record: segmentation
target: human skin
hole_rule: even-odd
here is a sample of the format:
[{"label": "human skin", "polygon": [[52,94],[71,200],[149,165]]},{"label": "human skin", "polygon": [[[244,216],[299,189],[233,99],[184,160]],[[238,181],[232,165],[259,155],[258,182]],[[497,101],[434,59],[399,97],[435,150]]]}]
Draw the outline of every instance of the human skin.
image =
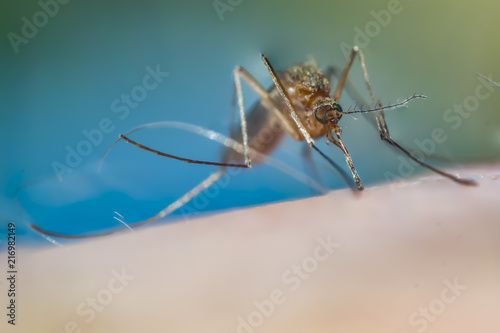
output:
[{"label": "human skin", "polygon": [[9,331],[36,332],[350,332],[499,332],[498,311],[500,304],[500,210],[499,205],[500,175],[494,165],[464,171],[479,181],[478,187],[461,186],[440,177],[430,176],[402,183],[367,188],[361,195],[355,196],[348,190],[337,190],[323,196],[216,214],[181,223],[155,226],[104,238],[42,249],[19,248],[17,319],[15,328],[2,321]]}]

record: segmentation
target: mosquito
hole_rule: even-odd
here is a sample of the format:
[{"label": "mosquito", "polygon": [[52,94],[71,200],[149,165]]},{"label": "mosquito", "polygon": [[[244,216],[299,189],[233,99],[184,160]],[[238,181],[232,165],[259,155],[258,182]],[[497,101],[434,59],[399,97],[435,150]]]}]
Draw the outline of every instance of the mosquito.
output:
[{"label": "mosquito", "polygon": [[[244,68],[239,66],[234,69],[234,89],[232,113],[232,120],[235,115],[236,99],[239,110],[240,131],[231,131],[231,138],[190,124],[171,122],[160,122],[141,126],[121,135],[106,152],[105,156],[118,141],[123,140],[141,149],[166,157],[190,163],[219,166],[219,170],[215,172],[177,200],[151,218],[132,224],[133,228],[152,223],[167,216],[187,203],[222,177],[228,168],[251,168],[253,162],[261,162],[277,147],[284,136],[288,135],[299,141],[305,141],[307,145],[341,173],[346,178],[345,172],[318,147],[315,140],[325,137],[327,141],[337,147],[342,151],[351,174],[350,181],[354,190],[362,191],[364,187],[349,153],[342,139],[342,131],[338,123],[345,114],[371,113],[374,117],[381,139],[393,147],[399,150],[421,166],[463,185],[478,185],[474,180],[461,178],[431,166],[412,154],[391,137],[385,118],[384,111],[399,108],[407,105],[413,99],[427,98],[423,95],[414,95],[398,103],[385,106],[379,101],[375,101],[363,54],[356,45],[351,51],[347,64],[342,72],[331,66],[324,72],[319,69],[315,61],[311,59],[307,62],[287,69],[278,73],[265,55],[261,54],[262,60],[268,71],[274,84],[270,89],[266,89]],[[129,137],[133,132],[154,127],[174,127],[193,132],[219,142],[227,147],[221,163],[190,159],[165,153],[140,144]],[[364,78],[373,108],[368,108],[360,95],[348,81],[348,76],[356,57],[359,57]],[[246,116],[241,83],[242,78],[259,97],[259,101]],[[46,236],[65,238],[85,238],[111,235],[126,230],[125,228],[99,234],[83,235],[68,235],[45,230],[33,224],[33,229]],[[363,107],[358,110],[344,111],[339,103],[344,89]],[[332,92],[330,83],[334,75],[338,78],[336,89]],[[266,132],[273,135],[262,135]]]}]

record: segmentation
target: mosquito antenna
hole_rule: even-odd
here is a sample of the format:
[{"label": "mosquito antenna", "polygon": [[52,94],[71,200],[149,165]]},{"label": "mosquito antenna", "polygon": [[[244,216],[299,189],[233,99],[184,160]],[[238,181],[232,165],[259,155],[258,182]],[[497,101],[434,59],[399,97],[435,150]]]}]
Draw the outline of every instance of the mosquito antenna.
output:
[{"label": "mosquito antenna", "polygon": [[365,113],[373,112],[378,111],[382,111],[395,109],[406,106],[411,100],[420,98],[424,99],[428,97],[424,95],[414,95],[410,97],[409,97],[402,101],[394,104],[382,107],[379,107],[371,109],[359,110],[341,112],[344,114]]}]

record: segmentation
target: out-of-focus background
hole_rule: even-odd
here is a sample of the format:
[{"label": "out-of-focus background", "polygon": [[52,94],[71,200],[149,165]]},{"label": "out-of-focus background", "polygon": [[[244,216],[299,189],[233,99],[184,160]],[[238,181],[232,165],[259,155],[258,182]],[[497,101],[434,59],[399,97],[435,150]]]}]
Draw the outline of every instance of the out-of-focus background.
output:
[{"label": "out-of-focus background", "polygon": [[[445,159],[433,161],[442,167],[459,167],[469,163],[498,160],[500,145],[500,92],[477,78],[476,71],[500,81],[498,33],[500,2],[492,0],[439,2],[396,0],[343,2],[337,1],[151,1],[43,1],[2,2],[0,13],[1,48],[0,109],[1,156],[0,173],[0,226],[14,220],[27,243],[46,242],[27,228],[30,222],[51,230],[79,234],[118,226],[117,213],[129,224],[150,217],[213,172],[217,168],[187,164],[153,155],[121,142],[111,151],[99,173],[96,168],[99,160],[118,135],[145,123],[169,120],[194,124],[229,134],[233,68],[242,65],[268,88],[272,82],[258,54],[264,51],[276,68],[285,68],[314,56],[322,69],[331,64],[343,67],[346,62],[346,50],[358,43],[364,53],[375,95],[387,104],[417,93],[427,94],[428,99],[412,102],[408,108],[387,112],[387,119],[393,136],[406,146],[418,149],[417,142],[429,142],[436,128],[442,129],[447,137],[431,151]],[[213,199],[191,204],[189,212],[217,210],[310,196],[319,193],[269,166],[258,165],[239,174]],[[399,154],[379,140],[379,134],[362,118],[345,116],[341,122],[345,142],[366,186],[387,182],[387,174],[401,175]],[[198,159],[218,160],[223,149],[213,142],[175,130],[157,129],[134,135],[137,140],[166,152]],[[307,174],[302,155],[303,144],[287,139],[273,156]],[[319,176],[325,187],[332,189],[347,187],[339,175],[315,155]],[[367,98],[358,59],[349,78]],[[343,157],[338,151],[322,144],[323,148],[344,167]],[[250,107],[257,97],[245,88],[245,103]],[[354,103],[343,95],[342,105],[348,109]],[[157,71],[156,78],[143,79]],[[128,103],[123,95],[132,95]]]},{"label": "out-of-focus background", "polygon": [[[500,90],[477,77],[477,72],[500,82],[498,34],[500,2],[492,0],[464,1],[382,0],[357,2],[224,0],[190,1],[105,1],[27,0],[0,4],[1,61],[0,90],[0,247],[6,249],[8,222],[16,225],[15,266],[7,268],[9,253],[0,251],[2,324],[18,332],[291,332],[498,332],[499,285],[498,162],[500,143]],[[479,181],[479,187],[463,187],[417,168],[383,142],[364,117],[344,117],[341,122],[345,142],[367,189],[356,198],[336,171],[314,154],[318,177],[326,189],[341,189],[327,195],[292,201],[320,194],[309,186],[268,165],[256,165],[203,194],[153,228],[76,244],[60,239],[61,249],[29,229],[30,222],[54,231],[79,235],[121,227],[119,219],[129,224],[150,217],[218,169],[155,156],[123,142],[113,148],[97,173],[98,161],[119,135],[148,122],[181,121],[229,134],[233,68],[244,65],[266,88],[273,84],[259,56],[264,51],[276,68],[286,68],[313,56],[322,68],[331,64],[344,67],[348,50],[355,44],[362,48],[376,97],[388,104],[420,92],[430,98],[411,102],[408,107],[386,113],[392,136],[430,162]],[[133,134],[134,139],[162,151],[196,159],[220,160],[223,149],[218,143],[173,129],[153,129]],[[304,145],[287,138],[272,157],[314,178],[301,155]],[[361,93],[367,96],[358,59],[349,77]],[[346,170],[344,159],[339,150],[320,142],[321,147]],[[16,327],[7,322],[7,304],[16,304]],[[257,97],[245,86],[245,103],[249,108]],[[198,219],[192,217],[225,209],[236,210]],[[340,102],[346,110],[355,106],[345,94]],[[405,180],[392,188],[388,180]],[[239,206],[261,206],[236,212]],[[259,205],[282,200],[277,205]],[[16,295],[7,294],[14,287]]]}]

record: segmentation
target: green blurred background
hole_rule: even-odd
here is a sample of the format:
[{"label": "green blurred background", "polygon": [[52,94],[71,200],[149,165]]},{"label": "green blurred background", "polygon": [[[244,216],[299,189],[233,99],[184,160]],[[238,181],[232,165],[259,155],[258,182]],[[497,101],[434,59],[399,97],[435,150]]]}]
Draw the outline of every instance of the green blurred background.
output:
[{"label": "green blurred background", "polygon": [[[468,163],[498,160],[500,144],[500,93],[497,89],[485,100],[455,129],[443,119],[444,112],[474,95],[478,82],[476,71],[500,81],[497,61],[500,57],[498,38],[500,3],[494,0],[458,1],[299,1],[220,1],[218,14],[213,1],[70,1],[66,4],[49,1],[2,2],[0,13],[1,41],[0,118],[1,148],[0,183],[2,188],[0,222],[16,221],[21,232],[28,232],[27,223],[36,223],[48,229],[77,233],[116,226],[114,211],[119,212],[130,223],[150,217],[217,169],[159,158],[122,143],[111,152],[99,174],[96,170],[98,161],[119,134],[145,123],[167,120],[188,122],[228,134],[233,70],[236,65],[244,66],[267,87],[272,83],[259,55],[264,51],[276,68],[285,68],[314,56],[322,69],[331,64],[342,67],[347,62],[342,48],[358,42],[363,50],[375,95],[387,104],[417,93],[427,94],[428,100],[412,102],[407,108],[386,113],[392,135],[407,147],[415,148],[414,140],[430,139],[433,128],[443,128],[448,138],[435,152],[449,162],[435,162],[442,167],[456,167]],[[317,194],[306,186],[267,166],[257,166],[231,179],[230,185],[200,210],[207,211],[303,197]],[[378,133],[361,117],[345,117],[341,121],[345,142],[366,186],[385,182],[384,172],[397,172],[399,154],[379,140]],[[142,142],[171,153],[199,159],[219,159],[221,147],[205,140],[172,130],[152,130],[134,137]],[[54,161],[64,163],[68,146],[74,148],[85,138],[81,131],[96,129],[103,118],[109,118],[114,126],[79,164],[59,182],[53,168]],[[149,67],[157,67],[170,74],[121,120],[111,107],[112,102],[141,83]],[[301,155],[302,145],[288,138],[274,156],[307,174]],[[55,13],[33,36],[13,48],[11,32],[21,37],[24,21],[45,20],[39,13],[44,5]],[[322,181],[330,189],[347,186],[326,163],[315,156]],[[350,77],[362,93],[367,96],[359,64],[357,60]],[[344,167],[342,154],[322,145]],[[257,97],[245,89],[246,105],[250,106]],[[354,104],[346,95],[341,104],[348,109]],[[359,30],[368,35],[359,38]]]}]

